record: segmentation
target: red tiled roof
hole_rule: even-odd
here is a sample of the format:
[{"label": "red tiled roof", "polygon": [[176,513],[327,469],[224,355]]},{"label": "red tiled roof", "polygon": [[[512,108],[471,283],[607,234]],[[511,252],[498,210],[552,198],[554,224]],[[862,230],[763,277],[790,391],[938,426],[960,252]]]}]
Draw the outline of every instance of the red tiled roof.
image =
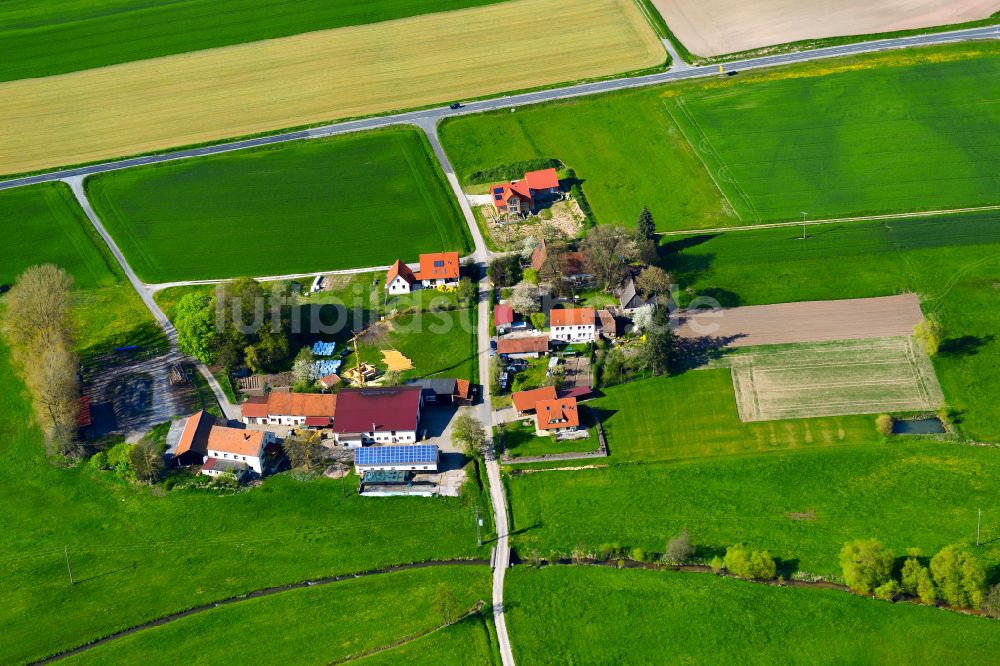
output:
[{"label": "red tiled roof", "polygon": [[329,388],[338,384],[342,381],[338,374],[331,374],[318,380],[319,383],[327,388]]},{"label": "red tiled roof", "polygon": [[514,313],[510,304],[497,304],[494,309],[494,322],[495,326],[499,326],[512,323],[514,318]]},{"label": "red tiled roof", "polygon": [[207,448],[211,450],[244,455],[258,456],[263,446],[264,432],[217,426],[213,426],[209,434]]},{"label": "red tiled roof", "polygon": [[459,256],[457,252],[444,252],[442,253],[420,254],[420,268],[415,277],[420,280],[447,279],[458,279],[460,270]]},{"label": "red tiled roof", "polygon": [[532,266],[536,271],[541,270],[547,257],[547,247],[544,239],[542,239],[540,245],[533,250],[531,261]]},{"label": "red tiled roof", "polygon": [[263,418],[269,415],[307,417],[314,416],[332,418],[336,413],[337,396],[328,394],[314,394],[273,392],[268,395],[266,401],[252,400],[245,403],[242,408],[242,416],[253,418]]},{"label": "red tiled roof", "polygon": [[595,325],[595,310],[592,308],[573,308],[569,309],[555,309],[550,311],[550,322],[551,326],[566,326],[589,325]]},{"label": "red tiled roof", "polygon": [[578,386],[560,391],[558,396],[560,399],[567,398],[574,398],[579,400],[590,396],[592,392],[590,388],[586,386]]},{"label": "red tiled roof", "polygon": [[306,417],[304,424],[309,427],[326,427],[330,425],[331,421],[328,417]]},{"label": "red tiled roof", "polygon": [[539,401],[554,400],[558,397],[554,386],[546,386],[539,388],[525,391],[515,392],[512,397],[513,403],[517,412],[522,413],[533,410]]},{"label": "red tiled roof", "polygon": [[531,190],[540,190],[560,187],[556,168],[549,168],[541,170],[529,172],[526,173],[524,179]]},{"label": "red tiled roof", "polygon": [[576,398],[571,397],[563,399],[545,400],[536,403],[536,422],[540,430],[548,430],[564,428],[579,427],[580,421]]},{"label": "red tiled roof", "polygon": [[540,336],[532,336],[516,338],[504,337],[498,341],[498,353],[503,354],[534,353],[543,353],[548,351],[549,343],[549,337],[545,335]]},{"label": "red tiled roof", "polygon": [[174,454],[177,457],[190,450],[203,454],[205,453],[210,429],[215,424],[215,417],[202,410],[188,418]]},{"label": "red tiled roof", "polygon": [[77,402],[78,408],[76,419],[78,429],[90,426],[92,423],[92,417],[90,411],[90,401],[88,396],[81,396]]},{"label": "red tiled roof", "polygon": [[411,269],[398,258],[395,263],[389,269],[385,283],[387,287],[390,285],[397,276],[402,277],[405,281],[411,285],[417,281]]},{"label": "red tiled roof", "polygon": [[472,399],[471,383],[469,380],[458,379],[456,382],[455,396],[461,399],[470,400]]},{"label": "red tiled roof", "polygon": [[418,422],[421,388],[414,386],[403,387],[347,389],[341,391],[338,395],[338,413],[332,430],[339,433],[353,433],[370,432],[373,428],[377,431],[416,431]]},{"label": "red tiled roof", "polygon": [[530,201],[533,198],[529,184],[524,179],[510,183],[510,189],[517,194]]},{"label": "red tiled roof", "polygon": [[516,184],[503,183],[491,186],[490,191],[491,199],[495,208],[501,208],[507,206],[510,200],[515,197],[525,201],[530,206],[532,199],[529,191],[526,186],[520,186]]}]

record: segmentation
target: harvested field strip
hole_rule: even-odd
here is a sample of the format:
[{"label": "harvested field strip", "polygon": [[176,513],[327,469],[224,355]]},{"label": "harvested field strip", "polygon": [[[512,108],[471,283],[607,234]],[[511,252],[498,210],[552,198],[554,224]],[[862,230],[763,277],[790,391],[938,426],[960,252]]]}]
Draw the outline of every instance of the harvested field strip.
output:
[{"label": "harvested field strip", "polygon": [[11,173],[90,161],[271,130],[558,83],[586,77],[598,77],[654,66],[666,60],[664,49],[632,0],[516,0],[495,5],[312,33],[137,62],[40,79],[29,79],[0,84],[0,145],[4,146],[0,172]]},{"label": "harvested field strip", "polygon": [[771,351],[766,348],[748,348],[723,359],[732,368],[734,389],[741,420],[745,422],[797,418],[936,409],[944,399],[929,360],[908,337],[877,341],[857,341],[803,345]]}]

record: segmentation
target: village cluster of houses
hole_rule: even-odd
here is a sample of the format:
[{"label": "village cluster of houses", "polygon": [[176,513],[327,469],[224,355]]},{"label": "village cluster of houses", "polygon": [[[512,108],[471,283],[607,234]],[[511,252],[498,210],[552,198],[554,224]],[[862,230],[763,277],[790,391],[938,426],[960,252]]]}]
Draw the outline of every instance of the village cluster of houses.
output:
[{"label": "village cluster of houses", "polygon": [[272,392],[265,397],[252,398],[242,406],[242,423],[252,428],[218,425],[214,417],[203,411],[188,418],[174,453],[174,463],[179,466],[200,465],[200,473],[214,477],[230,471],[239,479],[263,476],[273,471],[283,456],[275,434],[266,426],[278,426],[325,431],[337,445],[354,449],[371,447],[385,449],[375,461],[366,454],[358,472],[378,470],[432,472],[437,470],[436,459],[428,463],[426,454],[414,461],[411,450],[420,440],[422,411],[426,406],[445,405],[470,405],[474,400],[474,386],[466,380],[450,379],[418,380],[401,387],[347,388],[336,394],[315,394]]}]

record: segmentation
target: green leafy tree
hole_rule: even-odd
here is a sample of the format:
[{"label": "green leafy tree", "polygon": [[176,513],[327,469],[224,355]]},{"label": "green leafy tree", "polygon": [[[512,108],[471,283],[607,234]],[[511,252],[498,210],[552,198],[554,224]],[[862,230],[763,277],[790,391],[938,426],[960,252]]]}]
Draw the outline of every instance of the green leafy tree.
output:
[{"label": "green leafy tree", "polygon": [[518,282],[520,278],[520,263],[518,255],[501,255],[494,258],[490,263],[487,270],[490,281],[495,285],[501,287],[507,287],[512,286]]},{"label": "green leafy tree", "polygon": [[163,447],[157,442],[145,438],[137,444],[128,449],[129,464],[136,480],[152,483],[158,480],[162,474],[164,469],[163,456]]},{"label": "green leafy tree", "polygon": [[936,601],[937,597],[937,589],[932,579],[931,573],[926,567],[922,567],[917,576],[917,595],[923,603],[930,605]]},{"label": "green leafy tree", "polygon": [[463,277],[459,282],[457,291],[457,295],[460,301],[464,303],[468,303],[474,300],[478,293],[478,286],[469,277]]},{"label": "green leafy tree", "polygon": [[653,241],[657,238],[656,233],[656,227],[654,219],[647,206],[644,206],[638,219],[636,231],[636,237],[641,240],[646,241]]},{"label": "green leafy tree", "polygon": [[876,419],[875,423],[877,431],[883,436],[887,437],[893,434],[895,420],[890,414],[881,414]]},{"label": "green leafy tree", "polygon": [[724,561],[725,568],[732,574],[742,578],[751,579],[770,579],[775,577],[776,565],[768,551],[751,551],[742,544],[737,544],[727,549]]},{"label": "green leafy tree", "polygon": [[468,457],[475,457],[481,455],[486,443],[486,431],[484,426],[475,418],[467,414],[462,414],[455,418],[452,428],[451,438],[453,443],[461,448]]},{"label": "green leafy tree", "polygon": [[717,574],[725,567],[725,563],[723,559],[718,556],[714,556],[710,562],[709,566],[713,572]]},{"label": "green leafy tree", "polygon": [[927,570],[917,559],[918,553],[915,552],[904,562],[901,573],[901,590],[908,595],[915,596],[918,594],[918,588],[921,570]]},{"label": "green leafy tree", "polygon": [[661,375],[669,372],[670,360],[676,346],[676,339],[669,323],[669,314],[666,308],[660,307],[653,312],[652,321],[646,332],[646,340],[643,352],[643,359],[645,366],[651,370],[654,375]]},{"label": "green leafy tree", "polygon": [[636,279],[636,287],[645,294],[651,297],[659,297],[669,295],[672,286],[673,280],[672,276],[662,269],[656,266],[647,266],[641,271]]},{"label": "green leafy tree", "polygon": [[399,386],[402,384],[402,375],[400,371],[396,370],[388,370],[383,377],[383,384],[390,387]]},{"label": "green leafy tree", "polygon": [[541,330],[545,328],[546,322],[546,317],[544,313],[540,312],[530,314],[529,319],[531,324],[534,329]]},{"label": "green leafy tree", "polygon": [[528,268],[523,271],[522,278],[523,281],[536,286],[539,284],[540,280],[538,271],[533,268]]},{"label": "green leafy tree", "polygon": [[189,293],[182,297],[175,308],[174,323],[177,333],[178,346],[181,351],[207,364],[213,362],[217,341],[215,299],[207,294]]},{"label": "green leafy tree", "polygon": [[929,356],[935,356],[938,352],[945,333],[944,327],[936,315],[931,314],[913,328],[913,335],[916,340]]},{"label": "green leafy tree", "polygon": [[845,543],[840,554],[840,561],[845,581],[849,588],[859,594],[870,594],[873,590],[889,581],[891,577],[894,558],[893,553],[885,548],[878,540],[874,539],[867,540],[859,539]]},{"label": "green leafy tree", "polygon": [[321,465],[326,459],[326,448],[315,438],[289,437],[284,440],[283,449],[292,468],[301,469],[312,469]]},{"label": "green leafy tree", "polygon": [[970,553],[952,545],[941,550],[931,559],[930,569],[940,595],[949,605],[958,608],[979,608],[984,601],[986,590],[986,575],[982,564]]},{"label": "green leafy tree", "polygon": [[894,601],[900,591],[900,585],[895,580],[891,579],[873,590],[873,593],[876,598],[887,601]]}]

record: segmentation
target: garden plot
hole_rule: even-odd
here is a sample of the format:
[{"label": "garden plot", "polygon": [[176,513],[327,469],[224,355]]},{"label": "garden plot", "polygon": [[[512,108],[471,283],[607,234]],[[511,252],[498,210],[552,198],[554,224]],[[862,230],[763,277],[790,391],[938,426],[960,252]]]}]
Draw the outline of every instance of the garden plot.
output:
[{"label": "garden plot", "polygon": [[740,417],[743,422],[937,409],[943,401],[943,395],[928,356],[917,348],[912,338],[897,337],[884,339],[781,346],[765,348],[750,348],[726,359],[732,371],[734,389]]}]

